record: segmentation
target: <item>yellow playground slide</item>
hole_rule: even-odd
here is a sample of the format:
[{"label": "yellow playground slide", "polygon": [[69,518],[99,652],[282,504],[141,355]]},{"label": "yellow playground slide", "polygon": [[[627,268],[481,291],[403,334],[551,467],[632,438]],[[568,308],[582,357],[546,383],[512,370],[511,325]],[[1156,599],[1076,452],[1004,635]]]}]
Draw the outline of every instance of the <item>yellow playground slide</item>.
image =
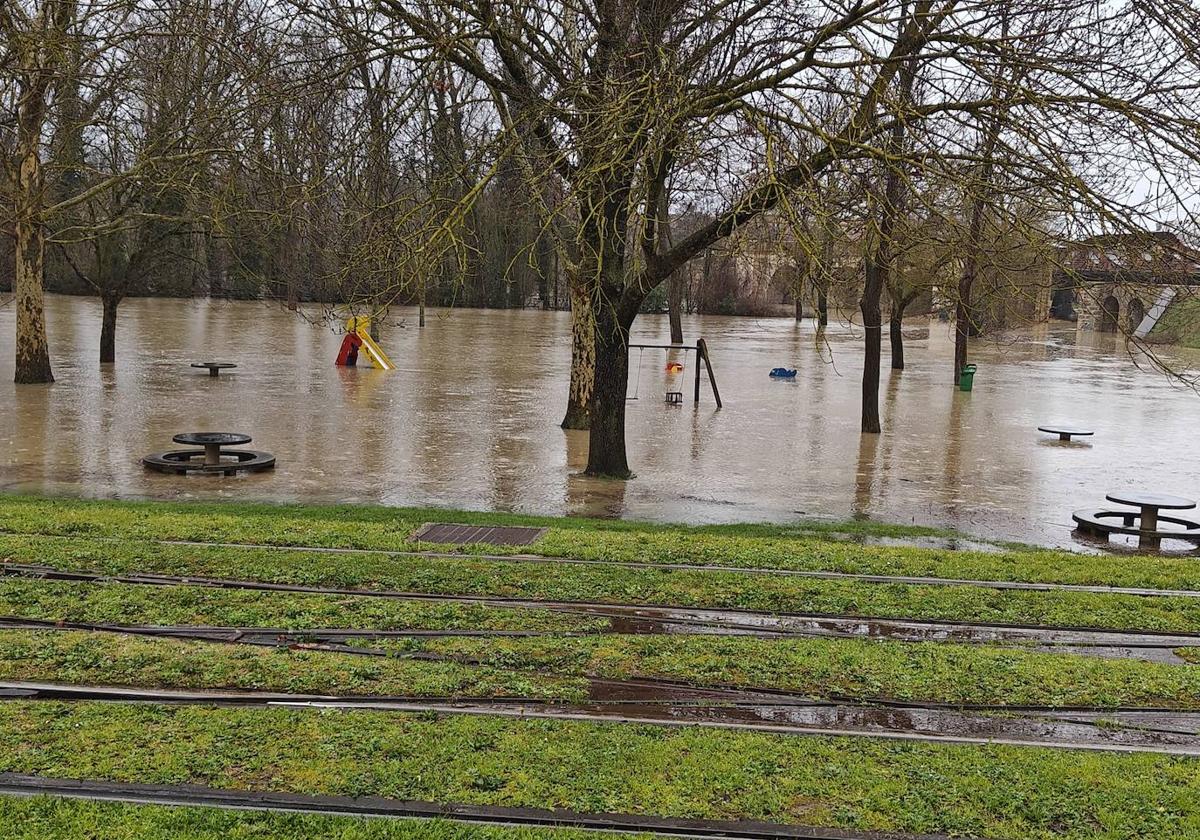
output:
[{"label": "yellow playground slide", "polygon": [[394,370],[395,366],[384,352],[365,330],[360,330],[358,334],[363,341],[362,350],[376,367],[385,370]]},{"label": "yellow playground slide", "polygon": [[394,370],[395,366],[386,354],[372,338],[369,333],[370,325],[370,319],[363,316],[355,316],[346,321],[346,331],[355,333],[362,341],[361,351],[365,354],[375,367],[384,370]]}]

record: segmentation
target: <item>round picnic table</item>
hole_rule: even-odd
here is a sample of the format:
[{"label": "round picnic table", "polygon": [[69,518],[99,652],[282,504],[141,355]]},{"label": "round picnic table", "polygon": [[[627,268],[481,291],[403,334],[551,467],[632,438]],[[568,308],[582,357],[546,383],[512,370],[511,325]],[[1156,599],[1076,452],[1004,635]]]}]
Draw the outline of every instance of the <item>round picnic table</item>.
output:
[{"label": "round picnic table", "polygon": [[1070,441],[1073,436],[1090,436],[1095,435],[1093,431],[1067,425],[1043,425],[1038,427],[1038,430],[1042,432],[1059,435],[1059,439],[1063,441]]},{"label": "round picnic table", "polygon": [[207,368],[211,377],[217,377],[222,369],[229,369],[236,368],[238,364],[225,362],[197,362],[190,365],[193,368]]},{"label": "round picnic table", "polygon": [[172,440],[177,443],[195,446],[204,446],[204,464],[209,465],[216,465],[221,463],[221,447],[248,444],[253,440],[249,435],[237,433],[213,432],[195,432],[177,434],[173,436]]},{"label": "round picnic table", "polygon": [[[1156,532],[1158,527],[1159,510],[1181,510],[1197,508],[1196,501],[1187,498],[1166,494],[1134,490],[1132,491],[1115,491],[1105,495],[1108,501],[1140,508],[1139,530],[1146,532]],[[1134,515],[1131,511],[1126,517],[1126,525],[1131,526]]]}]

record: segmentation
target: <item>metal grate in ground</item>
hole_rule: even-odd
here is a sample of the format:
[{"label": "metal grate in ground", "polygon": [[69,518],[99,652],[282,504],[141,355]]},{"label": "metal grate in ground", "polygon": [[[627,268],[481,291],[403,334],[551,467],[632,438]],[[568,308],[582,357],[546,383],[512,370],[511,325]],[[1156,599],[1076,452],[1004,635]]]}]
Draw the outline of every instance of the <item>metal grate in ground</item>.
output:
[{"label": "metal grate in ground", "polygon": [[509,526],[479,526],[448,523],[426,523],[412,535],[413,540],[442,544],[471,544],[510,545],[515,546],[532,544],[546,532],[545,528]]}]

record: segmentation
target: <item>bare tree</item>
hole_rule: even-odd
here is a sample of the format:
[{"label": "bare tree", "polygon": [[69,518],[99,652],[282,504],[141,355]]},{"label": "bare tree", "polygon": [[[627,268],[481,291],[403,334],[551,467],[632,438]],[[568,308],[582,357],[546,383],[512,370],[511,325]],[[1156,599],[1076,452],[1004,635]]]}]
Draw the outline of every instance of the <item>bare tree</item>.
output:
[{"label": "bare tree", "polygon": [[[905,155],[906,128],[913,106],[913,90],[918,68],[919,51],[912,50],[904,58],[895,85],[894,105],[888,107],[891,128],[883,144],[885,170],[882,193],[875,198],[877,220],[872,226],[871,243],[865,261],[865,281],[860,306],[863,319],[865,348],[862,392],[861,430],[865,433],[879,433],[881,429],[878,398],[881,361],[882,328],[881,299],[883,292],[893,285],[896,234],[905,212],[906,171],[903,166]],[[897,43],[915,37],[918,20],[910,18],[907,3],[903,1],[897,23]]]},{"label": "bare tree", "polygon": [[0,7],[0,36],[4,45],[4,59],[0,64],[12,69],[15,86],[3,91],[16,106],[14,160],[5,162],[10,171],[7,180],[14,192],[12,204],[15,236],[16,359],[14,380],[18,383],[48,383],[54,380],[50,363],[44,311],[45,229],[45,187],[42,166],[42,148],[50,98],[74,51],[69,44],[69,30],[77,20],[74,0],[41,0],[35,3],[9,2]]}]

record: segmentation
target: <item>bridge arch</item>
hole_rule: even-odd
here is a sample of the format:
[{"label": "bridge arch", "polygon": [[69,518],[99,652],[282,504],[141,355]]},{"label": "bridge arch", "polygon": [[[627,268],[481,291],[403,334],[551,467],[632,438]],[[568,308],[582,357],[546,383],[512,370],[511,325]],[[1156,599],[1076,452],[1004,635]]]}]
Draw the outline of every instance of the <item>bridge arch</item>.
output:
[{"label": "bridge arch", "polygon": [[1102,299],[1100,303],[1100,316],[1098,326],[1098,332],[1117,332],[1120,321],[1120,302],[1114,293]]},{"label": "bridge arch", "polygon": [[1132,297],[1129,301],[1126,308],[1126,328],[1129,333],[1133,333],[1140,325],[1146,313],[1146,309],[1145,305],[1141,299],[1137,297]]}]

